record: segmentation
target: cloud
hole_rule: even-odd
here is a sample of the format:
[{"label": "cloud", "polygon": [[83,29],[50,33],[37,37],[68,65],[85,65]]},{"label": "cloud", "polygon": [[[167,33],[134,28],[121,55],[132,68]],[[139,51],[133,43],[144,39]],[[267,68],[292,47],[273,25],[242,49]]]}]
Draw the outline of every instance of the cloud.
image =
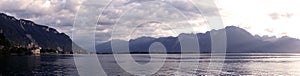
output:
[{"label": "cloud", "polygon": [[287,32],[283,32],[279,35],[286,36],[289,34]]},{"label": "cloud", "polygon": [[267,28],[267,29],[264,30],[268,32],[270,33],[273,33],[274,31],[275,30],[271,28]]},{"label": "cloud", "polygon": [[273,12],[275,13],[270,13],[269,15],[272,20],[277,20],[283,18],[290,18],[295,15],[292,13],[277,13]]},{"label": "cloud", "polygon": [[[142,24],[144,24],[136,29],[144,29],[135,31],[135,33],[140,34],[144,33],[148,36],[158,37],[162,36],[175,35],[170,31],[179,30],[178,34],[179,33],[184,32],[193,32],[193,30],[184,29],[187,27],[196,28],[201,27],[205,25],[203,19],[198,18],[203,18],[197,9],[190,0],[112,0],[108,7],[107,5],[110,0],[0,0],[0,11],[6,13],[16,16],[18,18],[22,18],[31,20],[39,24],[41,24],[56,28],[61,32],[64,32],[70,36],[73,33],[79,33],[83,36],[89,34],[96,33],[96,38],[97,42],[102,42],[107,41],[111,39],[111,34],[113,31],[113,27],[118,27],[123,29],[117,30],[121,33],[126,33],[137,26]],[[73,24],[76,18],[82,18],[80,19],[88,22],[81,24],[86,26],[80,26],[73,29]],[[203,10],[210,13],[209,16],[213,16],[217,14],[219,10],[212,10],[211,7],[203,5],[204,9]],[[101,11],[91,12],[98,8],[105,8],[102,14]],[[84,31],[72,32],[72,28],[73,30],[80,29],[88,29]],[[95,29],[94,25],[97,25],[95,32],[89,30]],[[126,37],[126,34],[121,34],[120,37]],[[159,21],[159,23],[151,23],[151,21]],[[92,22],[98,19],[100,20],[95,23]],[[85,13],[85,15],[76,14],[79,13]],[[74,23],[80,23],[79,21]],[[189,22],[193,22],[190,25]]]}]

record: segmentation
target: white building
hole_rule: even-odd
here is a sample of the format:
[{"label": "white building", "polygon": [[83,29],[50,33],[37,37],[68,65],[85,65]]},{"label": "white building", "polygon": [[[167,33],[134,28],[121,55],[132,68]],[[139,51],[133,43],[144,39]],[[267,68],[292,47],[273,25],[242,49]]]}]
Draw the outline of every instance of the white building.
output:
[{"label": "white building", "polygon": [[31,50],[31,53],[34,54],[40,54],[41,52],[39,51],[43,48],[39,47],[37,48],[35,48]]},{"label": "white building", "polygon": [[27,48],[31,50],[29,51],[33,54],[41,54],[41,52],[40,52],[42,48],[37,45],[33,43],[29,43],[31,44],[28,44]]}]

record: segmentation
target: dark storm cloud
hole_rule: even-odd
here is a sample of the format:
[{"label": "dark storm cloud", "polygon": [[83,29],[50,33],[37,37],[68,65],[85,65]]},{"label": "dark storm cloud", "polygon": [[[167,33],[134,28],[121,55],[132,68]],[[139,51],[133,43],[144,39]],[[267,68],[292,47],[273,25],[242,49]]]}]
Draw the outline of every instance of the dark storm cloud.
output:
[{"label": "dark storm cloud", "polygon": [[111,25],[116,24],[114,22],[110,22],[102,21],[98,21],[98,24],[101,25]]},{"label": "dark storm cloud", "polygon": [[[77,15],[78,12],[83,12],[86,10],[95,8],[102,8],[106,7],[103,12],[88,12],[89,18],[84,19],[87,21],[93,21],[99,17],[96,23],[91,22],[87,22],[86,26],[87,25],[92,25],[97,24],[96,32],[96,40],[100,42],[106,41],[110,39],[113,26],[118,22],[120,17],[124,16],[124,13],[128,11],[128,9],[138,6],[138,7],[133,9],[134,12],[128,12],[131,13],[135,13],[130,16],[125,16],[128,18],[122,18],[128,21],[123,21],[122,25],[117,25],[115,26],[124,28],[118,31],[123,32],[127,32],[131,28],[135,28],[135,25],[137,25],[145,23],[145,20],[141,20],[144,18],[149,18],[157,20],[164,20],[160,18],[168,18],[167,22],[162,22],[179,28],[173,28],[178,29],[184,28],[185,25],[180,23],[199,18],[201,15],[195,6],[192,5],[193,2],[189,0],[113,0],[108,7],[107,5],[110,0],[0,0],[0,12],[8,13],[17,17],[32,20],[37,23],[54,27],[58,29],[62,32],[66,32],[69,35],[71,35],[71,29],[75,30],[81,28],[73,28],[72,26],[76,17],[82,15]],[[206,7],[202,10],[211,13],[208,15],[213,16],[218,13],[218,10],[211,9],[212,7],[202,5],[201,7]],[[137,32],[145,32],[145,30],[151,31],[155,30],[152,28],[159,28],[162,26],[156,25],[149,25],[146,27],[141,27],[145,29]],[[164,2],[165,6],[155,6],[147,5],[147,2],[152,2],[157,1]],[[174,9],[178,10],[186,16],[188,20],[181,19]],[[88,30],[82,32],[81,31],[82,35],[89,34],[92,32]],[[161,28],[164,29],[159,31],[162,32],[172,30],[168,28]],[[87,26],[83,28],[92,29],[96,28]],[[89,6],[89,8],[85,8],[81,6]],[[150,9],[154,7],[156,9]],[[165,16],[162,15],[169,15]]]}]

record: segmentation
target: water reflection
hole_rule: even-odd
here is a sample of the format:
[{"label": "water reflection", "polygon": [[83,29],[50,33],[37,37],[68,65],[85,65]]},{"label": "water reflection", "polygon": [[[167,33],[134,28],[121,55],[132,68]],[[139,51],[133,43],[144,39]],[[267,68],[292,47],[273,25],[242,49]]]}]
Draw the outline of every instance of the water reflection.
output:
[{"label": "water reflection", "polygon": [[10,75],[8,76],[14,75],[18,75],[16,76],[23,75],[78,75],[76,69],[76,67],[72,58],[72,55],[42,55],[38,56],[12,56],[0,57],[0,62],[1,60],[0,67],[1,65],[0,71],[0,75]]},{"label": "water reflection", "polygon": [[[282,75],[287,75],[300,76],[300,54],[265,54],[267,55],[261,54],[227,54],[225,62],[223,68],[221,71],[221,75],[269,75],[273,76]],[[0,76],[22,75],[66,75],[77,76],[78,74],[76,67],[74,63],[73,55],[41,55],[39,56],[14,56],[0,57]],[[215,74],[216,70],[208,68],[209,63],[219,63],[222,59],[214,59],[210,61],[210,55],[189,55],[181,59],[179,54],[170,54],[167,58],[163,67],[157,72],[152,76],[161,75],[170,76],[179,74],[190,75],[218,75],[220,74]],[[104,55],[98,55],[99,60],[103,68],[108,76],[129,76],[132,75],[128,73],[119,66],[113,56],[114,55],[106,54]],[[133,55],[134,59],[138,62],[144,64],[152,58],[155,62],[162,62],[163,57],[159,55],[155,55],[154,57],[149,57],[149,55],[143,55]],[[191,65],[185,65],[184,64],[185,68],[179,68],[179,63],[185,63]],[[80,57],[85,57],[85,55],[74,55]],[[129,61],[120,61],[126,63]],[[200,67],[195,68],[195,65]]]},{"label": "water reflection", "polygon": [[40,56],[9,56],[5,57],[0,57],[1,62],[0,65],[1,66],[0,73],[3,74],[22,74],[31,73],[34,68],[40,63]]}]

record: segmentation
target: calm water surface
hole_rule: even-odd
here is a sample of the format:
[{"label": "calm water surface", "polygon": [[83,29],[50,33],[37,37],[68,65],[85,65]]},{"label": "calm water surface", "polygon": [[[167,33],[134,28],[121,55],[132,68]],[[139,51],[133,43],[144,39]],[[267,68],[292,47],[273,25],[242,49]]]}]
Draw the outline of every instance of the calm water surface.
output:
[{"label": "calm water surface", "polygon": [[[289,54],[267,53],[263,54],[253,53],[245,53],[241,54],[235,53],[236,54],[230,53],[232,54],[227,54],[225,61],[223,62],[224,59],[220,58],[213,59],[207,54],[200,54],[202,55],[195,54],[191,54],[185,57],[181,58],[179,54],[169,54],[166,61],[164,65],[158,72],[152,75],[175,75],[179,74],[186,75],[243,75],[285,75],[300,76],[300,54]],[[78,76],[79,75],[77,71],[76,66],[74,62],[74,56],[79,57],[84,57],[89,55],[41,55],[39,56],[12,56],[0,57],[0,76],[2,75],[6,76],[17,75],[64,75]],[[130,74],[120,68],[114,59],[113,55],[106,54],[104,55],[98,55],[99,60],[102,66],[105,71],[109,76],[123,75],[127,76],[132,74]],[[151,57],[148,55],[138,54],[133,55],[134,59],[139,63],[144,64],[148,62]],[[208,68],[208,65],[214,63],[223,63],[223,68],[220,72],[222,74],[215,74],[216,70]],[[163,57],[158,54],[151,58],[156,62],[163,62]],[[188,65],[184,65],[184,68],[178,68],[180,63],[190,64]],[[121,62],[126,62],[125,60]],[[193,67],[196,65],[197,67]]]}]

